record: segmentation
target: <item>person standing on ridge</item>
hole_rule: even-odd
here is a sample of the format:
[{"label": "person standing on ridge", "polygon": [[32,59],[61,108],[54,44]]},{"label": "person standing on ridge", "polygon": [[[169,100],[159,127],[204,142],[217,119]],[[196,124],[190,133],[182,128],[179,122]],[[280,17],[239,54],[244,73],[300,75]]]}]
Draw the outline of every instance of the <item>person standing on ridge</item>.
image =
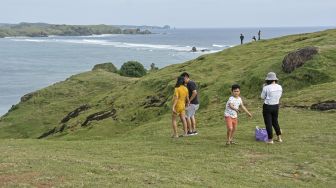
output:
[{"label": "person standing on ridge", "polygon": [[197,87],[195,82],[191,80],[190,81],[189,75],[187,72],[183,72],[180,77],[184,77],[184,81],[187,87],[189,95],[189,99],[190,103],[191,104],[187,105],[186,112],[186,117],[189,130],[188,133],[190,135],[197,135],[198,133],[196,129],[196,123],[195,114],[196,112],[199,108],[199,103]]},{"label": "person standing on ridge", "polygon": [[259,29],[258,34],[258,40],[262,39],[260,38],[261,36],[261,31]]},{"label": "person standing on ridge", "polygon": [[240,34],[241,46],[243,44],[244,36],[243,34]]},{"label": "person standing on ridge", "polygon": [[256,41],[256,37],[254,35],[252,38],[253,41]]}]

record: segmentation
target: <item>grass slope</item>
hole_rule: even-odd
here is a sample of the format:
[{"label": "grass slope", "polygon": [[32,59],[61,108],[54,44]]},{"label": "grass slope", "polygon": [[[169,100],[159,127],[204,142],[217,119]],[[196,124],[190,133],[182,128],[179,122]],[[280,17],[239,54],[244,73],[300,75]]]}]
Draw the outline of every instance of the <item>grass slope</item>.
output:
[{"label": "grass slope", "polygon": [[[15,106],[10,112],[0,119],[0,138],[20,138],[22,139],[3,139],[0,145],[1,152],[0,157],[0,186],[96,186],[137,187],[141,186],[166,187],[280,187],[334,187],[336,183],[336,165],[335,130],[336,116],[335,111],[323,112],[292,108],[282,108],[280,114],[280,125],[283,130],[285,143],[268,145],[254,141],[254,126],[264,126],[261,114],[261,102],[258,98],[265,75],[270,71],[277,72],[285,91],[281,104],[290,105],[307,105],[326,100],[335,100],[336,85],[336,29],[321,32],[288,36],[275,39],[255,42],[200,57],[182,64],[172,65],[138,79],[122,77],[115,74],[102,71],[93,71],[80,74],[36,92],[32,98]],[[187,70],[200,87],[201,107],[197,116],[200,134],[197,136],[174,140],[168,138],[171,132],[170,117],[171,96],[176,76]],[[229,95],[230,85],[236,82],[242,84],[242,95],[247,107],[255,115],[252,120],[247,119],[244,113],[240,115],[239,131],[235,134],[240,145],[225,147],[225,126],[222,115],[225,103]],[[281,71],[281,63],[284,56],[292,51],[307,46],[318,46],[319,54],[312,60],[290,74]],[[23,138],[35,138],[52,128],[60,126],[60,122],[67,114],[83,104],[89,104],[91,108],[68,122],[66,131],[41,140]],[[79,125],[91,114],[111,108],[118,110],[115,120],[110,118],[100,121],[92,121],[86,128]],[[159,98],[159,102],[164,102],[161,107],[146,107],[150,97]]]},{"label": "grass slope", "polygon": [[[225,146],[225,126],[220,112],[199,118],[200,132],[198,136],[174,140],[169,138],[170,130],[167,116],[163,120],[140,126],[120,137],[101,140],[93,139],[67,141],[63,140],[9,139],[1,140],[0,145],[1,152],[0,169],[0,186],[9,187],[13,186],[58,187],[207,187],[334,187],[336,183],[335,167],[336,151],[334,144],[336,140],[334,113],[327,113],[287,108],[281,111],[280,121],[284,132],[284,143],[271,145],[260,142],[255,142],[253,136],[254,126],[262,124],[261,116],[249,121],[244,117],[240,119],[240,123],[236,138],[240,144],[228,147]],[[259,113],[257,109],[252,109]]]}]

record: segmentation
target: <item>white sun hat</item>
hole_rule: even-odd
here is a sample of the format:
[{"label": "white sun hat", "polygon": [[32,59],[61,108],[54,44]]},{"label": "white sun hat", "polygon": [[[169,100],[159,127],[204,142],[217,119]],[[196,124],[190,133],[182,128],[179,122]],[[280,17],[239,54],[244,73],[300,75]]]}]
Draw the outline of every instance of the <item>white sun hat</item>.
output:
[{"label": "white sun hat", "polygon": [[265,80],[278,80],[277,76],[276,78],[276,73],[273,72],[269,72],[267,75],[267,76]]}]

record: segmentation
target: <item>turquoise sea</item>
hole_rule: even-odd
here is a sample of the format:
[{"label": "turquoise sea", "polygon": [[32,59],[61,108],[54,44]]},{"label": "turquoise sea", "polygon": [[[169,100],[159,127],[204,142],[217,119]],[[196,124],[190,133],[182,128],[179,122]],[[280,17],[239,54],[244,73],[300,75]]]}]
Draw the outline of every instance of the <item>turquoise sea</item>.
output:
[{"label": "turquoise sea", "polygon": [[[17,37],[13,38],[0,38],[0,115],[5,114],[13,104],[17,104],[22,96],[27,93],[40,89],[56,82],[64,80],[70,76],[78,73],[91,70],[95,64],[107,62],[111,62],[119,68],[125,62],[129,60],[136,60],[140,62],[147,68],[153,63],[160,68],[173,64],[181,63],[207,53],[211,53],[240,44],[239,34],[243,33],[245,37],[244,42],[252,42],[252,36],[256,36],[259,29],[261,30],[261,39],[267,39],[292,34],[311,32],[328,29],[328,27],[301,27],[299,28],[232,28],[210,29],[186,29],[152,30],[154,34],[146,35],[100,35],[90,36],[68,37],[53,36],[40,38]],[[193,45],[199,50],[204,50],[204,52],[190,52]]]}]

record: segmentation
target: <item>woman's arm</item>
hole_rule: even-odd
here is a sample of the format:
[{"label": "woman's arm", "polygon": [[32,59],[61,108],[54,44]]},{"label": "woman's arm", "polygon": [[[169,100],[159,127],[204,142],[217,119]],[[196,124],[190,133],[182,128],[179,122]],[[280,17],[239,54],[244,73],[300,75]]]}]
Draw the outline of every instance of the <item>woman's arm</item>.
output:
[{"label": "woman's arm", "polygon": [[260,97],[261,95],[261,99],[265,99],[266,97],[266,90],[265,86],[263,87]]}]

